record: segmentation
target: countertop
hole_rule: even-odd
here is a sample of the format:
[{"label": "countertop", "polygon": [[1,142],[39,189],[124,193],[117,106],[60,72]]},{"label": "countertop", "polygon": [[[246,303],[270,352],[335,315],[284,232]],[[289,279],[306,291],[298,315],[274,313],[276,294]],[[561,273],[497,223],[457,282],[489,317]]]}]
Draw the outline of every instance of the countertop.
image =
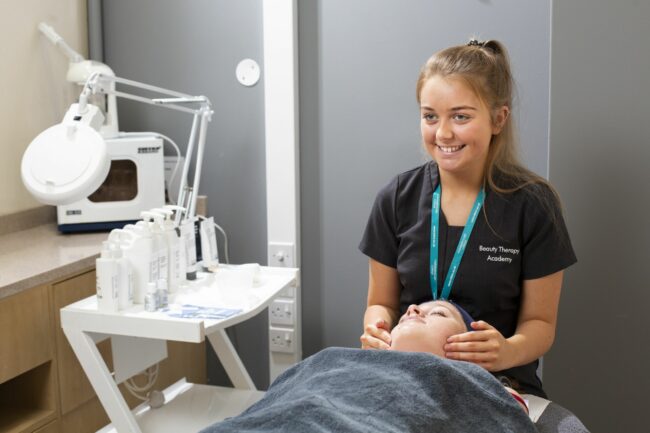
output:
[{"label": "countertop", "polygon": [[58,231],[55,223],[48,223],[24,230],[8,233],[0,236],[0,299],[13,295],[27,289],[78,273],[93,267],[101,249],[101,242],[106,240],[108,233],[63,234]]}]

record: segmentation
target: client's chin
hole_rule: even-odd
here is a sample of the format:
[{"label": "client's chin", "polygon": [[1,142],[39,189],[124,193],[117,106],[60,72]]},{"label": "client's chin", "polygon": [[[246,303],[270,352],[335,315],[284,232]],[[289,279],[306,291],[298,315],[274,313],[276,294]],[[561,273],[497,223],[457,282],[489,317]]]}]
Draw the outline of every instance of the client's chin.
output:
[{"label": "client's chin", "polygon": [[407,352],[416,352],[429,353],[437,356],[444,357],[444,342],[437,341],[435,337],[424,335],[418,330],[408,327],[404,327],[401,329],[395,328],[391,335],[391,341],[392,339],[390,350],[393,350]]}]

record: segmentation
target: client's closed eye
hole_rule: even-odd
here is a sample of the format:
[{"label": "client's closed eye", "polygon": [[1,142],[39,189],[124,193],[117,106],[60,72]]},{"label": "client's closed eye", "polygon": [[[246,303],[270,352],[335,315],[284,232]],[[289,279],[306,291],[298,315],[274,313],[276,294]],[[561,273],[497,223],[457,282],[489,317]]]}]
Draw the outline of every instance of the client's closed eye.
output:
[{"label": "client's closed eye", "polygon": [[433,310],[428,314],[431,315],[439,315],[443,317],[447,317],[446,311],[445,311],[441,309],[435,309],[437,310]]}]

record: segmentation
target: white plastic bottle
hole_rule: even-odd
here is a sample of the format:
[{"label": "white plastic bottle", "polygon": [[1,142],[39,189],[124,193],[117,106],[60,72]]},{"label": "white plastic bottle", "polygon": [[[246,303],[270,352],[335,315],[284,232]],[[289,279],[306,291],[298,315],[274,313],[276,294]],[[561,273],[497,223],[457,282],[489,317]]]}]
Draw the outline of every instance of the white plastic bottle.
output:
[{"label": "white plastic bottle", "polygon": [[[150,230],[150,222],[139,220],[135,225],[131,224],[124,225],[124,230],[138,237],[148,238],[150,240],[152,252],[153,250],[153,241]],[[158,259],[157,256],[153,258],[148,270],[147,282],[151,281],[154,282],[159,278]],[[144,287],[142,292],[146,292],[146,282]]]},{"label": "white plastic bottle", "polygon": [[124,240],[121,244],[124,258],[130,263],[134,275],[133,296],[134,303],[139,304],[143,304],[149,281],[155,283],[158,278],[158,256],[154,254],[152,238],[149,231],[136,225],[130,229],[124,231]]},{"label": "white plastic bottle", "polygon": [[158,213],[147,211],[143,211],[141,214],[142,218],[149,221],[149,226],[153,242],[153,248],[158,257],[158,277],[155,281],[162,279],[169,280],[169,248],[163,228],[164,215]]},{"label": "white plastic bottle", "polygon": [[134,302],[133,294],[134,290],[134,274],[131,265],[127,259],[123,257],[123,252],[119,244],[114,244],[114,248],[112,250],[112,254],[118,266],[120,274],[118,288],[118,305],[120,310],[124,310],[130,308]]},{"label": "white plastic bottle", "polygon": [[194,217],[184,219],[181,223],[180,230],[181,228],[181,234],[186,250],[186,276],[187,280],[195,280],[197,275],[197,265],[196,242],[195,224],[196,218]]},{"label": "white plastic bottle", "polygon": [[144,237],[148,237],[151,241],[152,255],[153,255],[151,271],[149,277],[149,281],[155,283],[160,276],[159,267],[159,260],[157,248],[153,236],[151,232],[151,223],[140,219],[132,230],[137,233]]},{"label": "white plastic bottle", "polygon": [[151,282],[147,284],[146,294],[144,298],[144,311],[154,312],[158,309],[158,302],[157,291],[155,282]]},{"label": "white plastic bottle", "polygon": [[167,280],[160,278],[157,283],[157,290],[158,308],[164,308],[169,305],[168,300],[168,293]]},{"label": "white plastic bottle", "polygon": [[200,222],[200,235],[201,241],[202,263],[202,267],[209,268],[218,265],[219,263],[217,244],[216,235],[213,216],[208,218],[203,218]]},{"label": "white plastic bottle", "polygon": [[181,249],[184,249],[186,268],[186,280],[196,280],[197,266],[196,239],[195,225],[196,217],[186,217],[186,210],[183,206],[170,205],[166,205],[162,208],[167,209],[174,210],[176,214],[174,219],[175,223],[180,230],[181,245]]},{"label": "white plastic bottle", "polygon": [[118,288],[120,275],[119,272],[119,266],[113,257],[110,247],[110,242],[104,240],[100,256],[96,261],[96,282],[98,310],[106,312],[115,312],[119,310],[118,297]]},{"label": "white plastic bottle", "polygon": [[[108,239],[110,243],[112,255],[118,265],[120,272],[120,277],[118,287],[118,305],[120,310],[127,309],[133,305],[134,301],[134,295],[136,280],[136,276],[133,267],[128,258],[124,257],[124,252],[123,248],[128,247],[130,243],[135,235],[131,230],[123,229],[113,229],[109,234]],[[129,227],[134,227],[131,223]]]},{"label": "white plastic bottle", "polygon": [[168,209],[157,209],[150,210],[154,213],[159,214],[164,218],[162,222],[163,232],[169,251],[168,274],[168,288],[170,293],[176,292],[185,279],[186,269],[186,261],[184,243],[181,249],[180,229],[177,229],[172,219],[173,212]]}]

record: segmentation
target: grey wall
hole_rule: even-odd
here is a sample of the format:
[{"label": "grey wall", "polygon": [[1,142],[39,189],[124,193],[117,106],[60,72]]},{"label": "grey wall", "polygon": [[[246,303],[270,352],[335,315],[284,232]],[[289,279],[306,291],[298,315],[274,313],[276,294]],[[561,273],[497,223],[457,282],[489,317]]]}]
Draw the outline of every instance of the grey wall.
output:
[{"label": "grey wall", "polygon": [[516,114],[519,118],[525,161],[533,169],[546,177],[548,155],[550,17],[550,1],[533,2],[445,1],[414,0],[401,2],[386,0],[300,0],[301,184],[303,292],[303,347],[306,355],[326,346],[358,346],[367,291],[367,259],[357,249],[371,205],[378,190],[398,173],[421,164],[426,159],[420,145],[418,108],[415,99],[415,84],[420,67],[433,52],[450,45],[464,43],[471,35],[502,40],[510,50],[515,75],[518,79],[519,99]]},{"label": "grey wall", "polygon": [[[229,235],[231,261],[235,263],[257,262],[266,264],[265,152],[264,145],[263,82],[251,88],[241,86],[235,79],[235,67],[240,60],[249,57],[262,63],[262,12],[260,0],[112,0],[103,2],[104,60],[119,76],[190,94],[206,94],[213,104],[214,114],[208,130],[208,138],[200,189],[201,194],[207,195],[209,212]],[[176,141],[184,155],[191,125],[192,116],[125,100],[119,100],[120,129],[124,131],[153,130],[167,135]],[[262,314],[234,328],[231,336],[258,387],[265,387],[268,382],[268,343],[259,331],[267,326],[266,315]],[[210,380],[221,382],[223,376],[210,367]]]},{"label": "grey wall", "polygon": [[650,377],[647,370],[650,353],[650,338],[646,328],[650,295],[647,267],[650,232],[647,225],[650,203],[647,187],[650,183],[650,132],[647,121],[650,110],[650,36],[647,31],[650,20],[650,3],[643,1],[610,2],[603,0],[575,0],[570,2],[555,1],[553,5],[550,178],[563,198],[569,227],[579,260],[578,264],[567,272],[560,307],[559,330],[554,347],[546,359],[544,376],[547,389],[554,398],[577,413],[593,432],[639,432],[648,430],[645,418]]}]

